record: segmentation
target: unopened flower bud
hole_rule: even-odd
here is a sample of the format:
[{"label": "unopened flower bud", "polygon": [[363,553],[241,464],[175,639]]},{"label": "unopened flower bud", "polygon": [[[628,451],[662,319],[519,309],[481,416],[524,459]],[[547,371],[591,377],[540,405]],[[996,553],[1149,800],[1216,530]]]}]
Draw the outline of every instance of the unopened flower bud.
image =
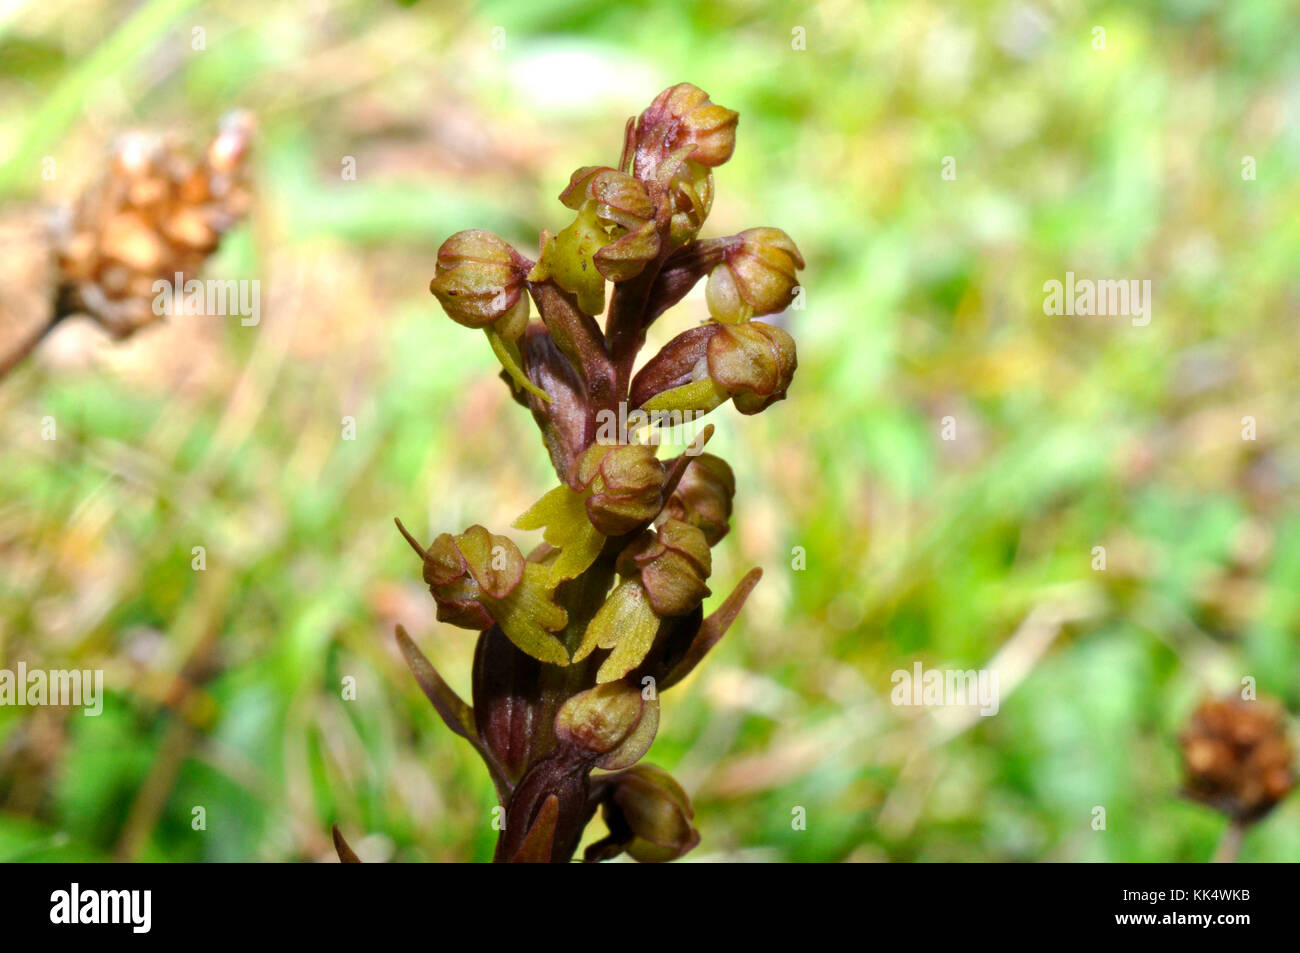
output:
[{"label": "unopened flower bud", "polygon": [[593,444],[576,460],[572,469],[570,483],[591,491],[584,502],[590,523],[601,533],[607,536],[623,535],[655,517],[662,505],[661,493],[665,477],[663,465],[655,456],[654,448],[646,445],[634,444],[609,445]]},{"label": "unopened flower bud", "polygon": [[438,606],[438,620],[463,627],[481,629],[491,626],[493,619],[479,600],[484,594],[496,598],[507,597],[523,579],[524,559],[518,547],[507,537],[492,534],[484,527],[476,525],[457,536],[441,533],[428,548],[423,575]]},{"label": "unopened flower bud", "polygon": [[684,245],[695,238],[711,211],[714,193],[713,175],[708,167],[687,159],[680,165],[673,177],[669,192],[672,211],[670,229],[670,240],[674,247]]},{"label": "unopened flower bud", "polygon": [[794,243],[785,232],[776,228],[762,227],[739,232],[740,243],[726,254],[724,261],[710,272],[706,286],[706,302],[711,316],[717,321],[734,324],[746,321],[753,317],[780,312],[790,305],[797,282],[796,271],[806,265]]},{"label": "unopened flower bud", "polygon": [[637,128],[639,151],[656,152],[661,158],[687,145],[694,146],[687,158],[704,166],[715,167],[728,161],[734,150],[738,113],[712,103],[707,93],[692,84],[682,83],[664,90],[641,115]]},{"label": "unopened flower bud", "polygon": [[658,704],[644,698],[638,686],[616,681],[609,681],[572,696],[562,705],[555,718],[555,735],[560,742],[577,750],[601,767],[612,768],[628,766],[638,760],[650,746],[658,726]]},{"label": "unopened flower bud", "polygon": [[537,277],[550,276],[561,288],[577,296],[580,309],[589,314],[597,314],[604,308],[604,280],[625,281],[639,274],[648,262],[660,254],[660,240],[656,229],[654,205],[641,182],[626,173],[608,167],[585,167],[577,170],[560,198],[566,206],[579,212],[574,221],[546,244]]},{"label": "unopened flower bud", "polygon": [[729,465],[722,459],[711,454],[701,454],[690,461],[677,486],[661,513],[658,522],[662,523],[672,519],[689,523],[702,531],[709,546],[714,546],[727,534],[735,489],[735,477]]},{"label": "unopened flower bud", "polygon": [[785,396],[798,363],[794,341],[789,334],[778,326],[757,322],[736,324],[713,323],[693,328],[673,338],[631,381],[630,396],[633,407],[647,411],[676,411],[700,414],[709,412],[732,398],[741,414],[755,414]]},{"label": "unopened flower bud", "polygon": [[666,862],[679,858],[696,846],[700,838],[692,823],[694,812],[685,790],[665,771],[652,764],[640,764],[607,779],[607,792],[602,802],[602,813],[611,833],[608,837],[590,846],[585,855],[588,860],[609,859],[624,851],[641,863]]},{"label": "unopened flower bud", "polygon": [[736,325],[719,325],[717,333],[708,341],[707,358],[709,376],[720,389],[731,396],[738,412],[748,415],[756,414],[771,404],[785,397],[797,366],[796,348],[793,338],[778,326],[757,322]]},{"label": "unopened flower bud", "polygon": [[528,323],[529,306],[523,285],[527,270],[526,263],[508,243],[487,230],[467,230],[453,234],[438,250],[435,278],[430,283],[430,289],[452,320],[464,326],[477,329],[490,327],[507,340],[517,340]]},{"label": "unopened flower bud", "polygon": [[597,215],[602,221],[629,231],[636,230],[654,217],[655,208],[642,183],[627,173],[609,167],[590,166],[577,169],[572,175],[569,186],[559,196],[561,203],[575,211],[580,210],[587,201],[595,201]]},{"label": "unopened flower bud", "polygon": [[693,610],[710,594],[706,581],[711,573],[711,555],[706,537],[700,529],[683,521],[670,519],[658,527],[656,532],[646,532],[629,544],[618,557],[618,571],[625,576],[638,575],[653,611],[660,617],[682,615]]},{"label": "unopened flower bud", "polygon": [[553,602],[546,580],[548,570],[537,564],[527,562],[514,542],[507,537],[493,534],[480,524],[469,527],[462,535],[440,534],[426,550],[398,524],[409,544],[424,558],[423,576],[437,605],[437,619],[460,627],[481,630],[496,624],[515,645],[533,657],[559,665],[568,665],[569,657],[561,642],[552,634],[567,625],[567,612]]}]

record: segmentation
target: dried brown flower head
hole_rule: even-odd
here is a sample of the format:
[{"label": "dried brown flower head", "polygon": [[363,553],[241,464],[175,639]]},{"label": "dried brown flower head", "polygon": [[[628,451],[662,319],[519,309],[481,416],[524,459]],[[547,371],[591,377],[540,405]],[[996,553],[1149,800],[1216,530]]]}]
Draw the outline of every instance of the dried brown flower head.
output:
[{"label": "dried brown flower head", "polygon": [[1280,707],[1264,701],[1250,701],[1230,697],[1222,700],[1207,700],[1197,708],[1180,740],[1187,774],[1186,793],[1192,798],[1218,810],[1240,823],[1251,823],[1264,816],[1289,794],[1294,785],[1293,752],[1287,738],[1284,712]]},{"label": "dried brown flower head", "polygon": [[55,320],[72,313],[87,313],[116,337],[123,338],[158,319],[155,282],[189,281],[217,248],[222,236],[245,215],[250,200],[243,170],[253,134],[253,120],[247,112],[234,112],[223,119],[220,130],[197,161],[190,158],[170,139],[141,132],[128,133],[116,143],[106,173],[84,193],[74,210],[55,227],[58,280]]}]

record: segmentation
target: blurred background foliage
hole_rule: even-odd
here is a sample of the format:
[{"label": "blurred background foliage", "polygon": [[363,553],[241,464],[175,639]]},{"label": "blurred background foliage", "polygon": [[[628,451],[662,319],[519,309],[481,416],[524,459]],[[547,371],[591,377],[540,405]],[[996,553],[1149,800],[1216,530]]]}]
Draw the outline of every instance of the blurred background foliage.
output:
[{"label": "blurred background foliage", "polygon": [[[725,593],[751,564],[766,574],[737,626],[686,687],[669,694],[651,759],[675,772],[695,799],[703,860],[1204,860],[1226,822],[1179,797],[1178,731],[1197,700],[1255,677],[1262,692],[1300,709],[1300,462],[1295,350],[1300,323],[1300,15],[1296,2],[840,2],[424,3],[265,0],[33,3],[0,5],[0,222],[70,201],[96,173],[112,138],[132,126],[168,130],[200,143],[232,106],[258,115],[257,209],[205,274],[261,280],[261,325],[220,317],[176,319],[115,345],[86,322],[67,322],[0,389],[0,666],[103,668],[109,691],[103,716],[0,707],[0,859],[288,860],[329,858],[332,821],[368,859],[489,859],[492,787],[471,749],[441,726],[394,649],[398,621],[465,695],[474,637],[439,624],[393,515],[427,536],[481,522],[500,531],[554,480],[528,417],[510,403],[482,339],[445,319],[427,290],[437,244],[460,228],[489,227],[531,253],[538,228],[565,224],[557,196],[573,167],[616,160],[623,123],[668,84],[690,80],[742,115],[735,159],[720,170],[708,236],[766,223],[787,229],[806,255],[806,310],[787,315],[801,358],[789,400],[756,419],[719,411],[714,446],[738,471],[736,528],[715,554],[714,590]],[[891,706],[892,671],[927,666],[1000,670],[999,714]],[[1152,322],[1043,315],[1043,283],[1066,275],[1153,281]],[[1293,798],[1247,836],[1245,859],[1300,857],[1300,799]],[[1,306],[13,309],[44,280],[22,229],[6,231]],[[701,290],[656,327],[659,341],[705,316]],[[341,700],[344,677],[356,678],[357,701]]]}]

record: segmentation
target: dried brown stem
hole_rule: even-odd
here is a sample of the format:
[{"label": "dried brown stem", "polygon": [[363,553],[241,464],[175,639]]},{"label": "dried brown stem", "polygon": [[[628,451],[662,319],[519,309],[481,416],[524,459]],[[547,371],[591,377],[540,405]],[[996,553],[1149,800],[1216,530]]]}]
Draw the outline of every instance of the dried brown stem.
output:
[{"label": "dried brown stem", "polygon": [[56,313],[53,317],[31,329],[13,350],[0,358],[0,380],[4,379],[12,370],[30,356],[50,332],[57,326],[63,315]]},{"label": "dried brown stem", "polygon": [[1246,824],[1233,818],[1225,830],[1213,857],[1212,863],[1236,863],[1239,858],[1246,830]]}]

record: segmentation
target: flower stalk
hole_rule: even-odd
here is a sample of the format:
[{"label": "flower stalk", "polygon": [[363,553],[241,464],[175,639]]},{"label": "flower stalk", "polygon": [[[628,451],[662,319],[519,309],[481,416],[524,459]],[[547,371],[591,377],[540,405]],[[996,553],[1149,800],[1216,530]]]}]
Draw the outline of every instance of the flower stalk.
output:
[{"label": "flower stalk", "polygon": [[[476,525],[425,544],[397,524],[418,557],[440,621],[477,631],[471,704],[459,699],[401,628],[396,635],[410,669],[447,726],[474,746],[494,780],[505,820],[494,855],[497,862],[566,862],[572,857],[590,820],[599,812],[609,831],[585,850],[586,861],[606,860],[625,853],[639,861],[676,860],[699,842],[688,795],[665,770],[642,762],[659,726],[659,694],[684,679],[728,630],[762,573],[756,568],[746,574],[712,614],[704,616],[714,547],[730,530],[736,479],[726,462],[703,451],[711,425],[681,454],[663,461],[628,412],[661,409],[706,414],[730,401],[743,414],[757,413],[785,397],[796,367],[795,344],[786,331],[758,320],[790,305],[804,260],[788,235],[776,228],[756,228],[723,238],[699,239],[715,195],[713,171],[733,155],[738,116],[689,83],[662,92],[639,117],[628,122],[617,167],[582,166],[559,196],[574,218],[557,232],[541,231],[534,261],[487,231],[461,231],[439,249],[431,290],[452,321],[486,331],[514,400],[532,412],[559,482],[515,521],[515,529],[543,531],[544,542],[525,555],[512,540]],[[705,278],[710,322],[682,332],[633,374],[649,326]],[[600,423],[612,416],[630,422],[609,433]],[[356,859],[336,831],[340,858]]]}]

